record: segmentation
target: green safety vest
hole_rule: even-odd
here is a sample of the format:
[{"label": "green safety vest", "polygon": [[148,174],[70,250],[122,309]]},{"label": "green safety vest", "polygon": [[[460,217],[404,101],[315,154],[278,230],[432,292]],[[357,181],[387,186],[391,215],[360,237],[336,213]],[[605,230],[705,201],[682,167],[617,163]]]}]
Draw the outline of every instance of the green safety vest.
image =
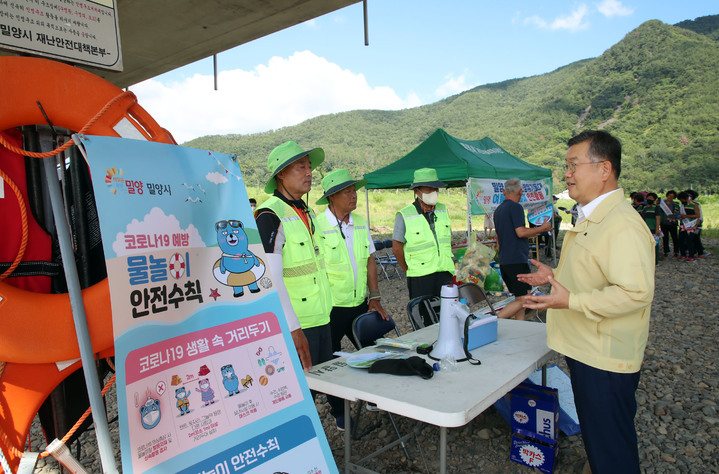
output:
[{"label": "green safety vest", "polygon": [[[329,323],[329,317],[332,307],[330,288],[326,272],[322,250],[319,246],[315,247],[311,236],[305,224],[294,209],[276,196],[272,196],[259,207],[259,209],[267,208],[275,212],[282,224],[285,237],[285,244],[282,251],[283,265],[283,278],[293,308],[303,329],[321,326]],[[309,219],[315,220],[314,212],[308,208]]]},{"label": "green safety vest", "polygon": [[656,217],[657,205],[642,205],[637,208],[637,210],[640,214],[652,232],[656,232]]},{"label": "green safety vest", "polygon": [[442,271],[454,273],[455,267],[452,259],[451,244],[451,232],[450,223],[446,206],[438,203],[435,207],[434,211],[436,218],[435,225],[436,239],[425,217],[417,211],[413,203],[399,211],[405,222],[405,236],[404,255],[407,266],[407,276],[413,277],[422,276]]},{"label": "green safety vest", "polygon": [[367,289],[367,263],[369,255],[369,242],[366,223],[362,217],[353,213],[352,218],[354,224],[353,245],[353,253],[357,268],[357,281],[355,281],[354,273],[346,243],[337,226],[331,226],[326,214],[322,213],[317,219],[317,225],[321,232],[320,241],[324,250],[324,255],[331,291],[333,306],[342,307],[354,307],[359,305],[365,300]]}]

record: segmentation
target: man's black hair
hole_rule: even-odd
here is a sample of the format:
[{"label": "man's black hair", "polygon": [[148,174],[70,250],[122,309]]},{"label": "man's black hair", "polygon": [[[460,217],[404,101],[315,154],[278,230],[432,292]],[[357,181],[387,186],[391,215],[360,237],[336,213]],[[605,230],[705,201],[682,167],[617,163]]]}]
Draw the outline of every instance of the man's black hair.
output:
[{"label": "man's black hair", "polygon": [[688,199],[689,196],[687,192],[683,191],[679,193],[678,192],[677,199],[679,200]]},{"label": "man's black hair", "polygon": [[618,179],[621,172],[621,144],[619,140],[607,132],[600,130],[585,130],[570,139],[566,144],[570,147],[590,140],[589,155],[592,160],[605,160],[611,163],[614,175]]},{"label": "man's black hair", "polygon": [[677,192],[674,190],[668,190],[665,194],[665,196],[669,197],[667,196],[670,194],[674,194],[675,198],[677,196]]}]

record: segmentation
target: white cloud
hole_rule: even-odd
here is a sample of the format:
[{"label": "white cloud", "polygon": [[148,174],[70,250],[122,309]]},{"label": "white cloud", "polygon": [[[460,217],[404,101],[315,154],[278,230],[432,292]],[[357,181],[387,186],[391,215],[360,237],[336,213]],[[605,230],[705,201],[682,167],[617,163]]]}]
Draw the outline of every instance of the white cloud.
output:
[{"label": "white cloud", "polygon": [[206,175],[206,179],[211,182],[215,184],[221,184],[229,181],[228,180],[228,179],[220,173],[218,172],[211,172]]},{"label": "white cloud", "polygon": [[310,52],[302,51],[287,58],[275,57],[249,71],[239,69],[219,72],[218,91],[214,91],[213,76],[197,74],[182,81],[165,84],[153,78],[131,87],[140,103],[160,125],[169,130],[179,143],[204,135],[237,133],[244,134],[260,132],[296,124],[319,115],[359,109],[397,110],[421,105],[419,98],[412,93],[402,100],[391,87],[369,85],[363,73],[355,73]]},{"label": "white cloud", "polygon": [[589,24],[584,18],[588,12],[588,8],[585,4],[581,4],[570,14],[557,17],[551,24],[550,28],[554,30],[561,29],[565,29],[574,32],[588,28]]},{"label": "white cloud", "polygon": [[[559,30],[567,30],[574,32],[589,28],[589,22],[584,19],[590,10],[585,4],[581,4],[569,14],[559,16],[550,22],[537,15],[533,15],[528,17],[523,20],[523,24],[536,26],[542,29]],[[607,1],[617,1],[615,0],[604,0]]]},{"label": "white cloud", "polygon": [[603,0],[601,3],[597,4],[597,8],[600,13],[607,17],[620,16],[626,16],[631,15],[635,9],[624,6],[620,1],[616,0]]},{"label": "white cloud", "polygon": [[206,247],[196,227],[192,223],[185,229],[181,228],[179,221],[174,215],[167,215],[158,207],[154,207],[144,217],[142,222],[134,218],[126,227],[126,232],[117,232],[115,241],[112,243],[112,247],[118,257],[138,253],[142,253],[147,251],[147,249],[126,249],[125,234],[134,235],[148,236],[161,235],[170,235],[182,233],[187,233],[189,236],[189,247]]},{"label": "white cloud", "polygon": [[437,97],[444,98],[467,90],[474,86],[466,84],[466,75],[462,74],[455,78],[453,74],[450,74],[444,77],[445,81],[436,89],[435,94]]},{"label": "white cloud", "polygon": [[532,24],[539,27],[540,28],[544,29],[548,28],[548,23],[543,19],[537,15],[532,15],[532,16],[525,18],[523,21],[524,24]]}]

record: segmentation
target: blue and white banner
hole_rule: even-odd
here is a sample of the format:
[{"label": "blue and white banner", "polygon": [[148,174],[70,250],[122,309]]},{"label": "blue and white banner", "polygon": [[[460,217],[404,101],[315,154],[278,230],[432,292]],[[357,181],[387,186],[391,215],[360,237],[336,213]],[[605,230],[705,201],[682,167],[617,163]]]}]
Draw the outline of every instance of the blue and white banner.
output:
[{"label": "blue and white banner", "polygon": [[[496,209],[505,199],[503,192],[506,179],[469,178],[470,208],[471,215],[483,215],[487,214],[492,215]],[[545,178],[537,181],[522,181],[523,194],[520,200],[520,204],[527,210],[538,208],[542,204],[552,203],[552,178]]]},{"label": "blue and white banner", "polygon": [[181,472],[223,474],[233,472],[338,472],[294,347],[253,218],[240,168],[233,156],[172,145],[111,137],[81,136],[90,166],[98,210],[109,281],[115,343],[118,403],[123,472]]}]

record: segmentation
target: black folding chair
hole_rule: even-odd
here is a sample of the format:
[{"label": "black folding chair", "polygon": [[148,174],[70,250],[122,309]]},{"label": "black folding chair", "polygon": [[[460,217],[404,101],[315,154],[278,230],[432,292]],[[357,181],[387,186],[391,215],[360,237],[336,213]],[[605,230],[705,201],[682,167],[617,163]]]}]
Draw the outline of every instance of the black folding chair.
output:
[{"label": "black folding chair", "polygon": [[439,322],[439,316],[440,298],[437,296],[421,296],[410,300],[407,306],[407,314],[414,331]]},{"label": "black folding chair", "polygon": [[458,288],[459,298],[462,299],[466,299],[469,307],[479,303],[486,302],[486,303],[490,310],[490,314],[497,315],[497,313],[492,305],[483,289],[478,285],[471,282],[461,284]]}]

